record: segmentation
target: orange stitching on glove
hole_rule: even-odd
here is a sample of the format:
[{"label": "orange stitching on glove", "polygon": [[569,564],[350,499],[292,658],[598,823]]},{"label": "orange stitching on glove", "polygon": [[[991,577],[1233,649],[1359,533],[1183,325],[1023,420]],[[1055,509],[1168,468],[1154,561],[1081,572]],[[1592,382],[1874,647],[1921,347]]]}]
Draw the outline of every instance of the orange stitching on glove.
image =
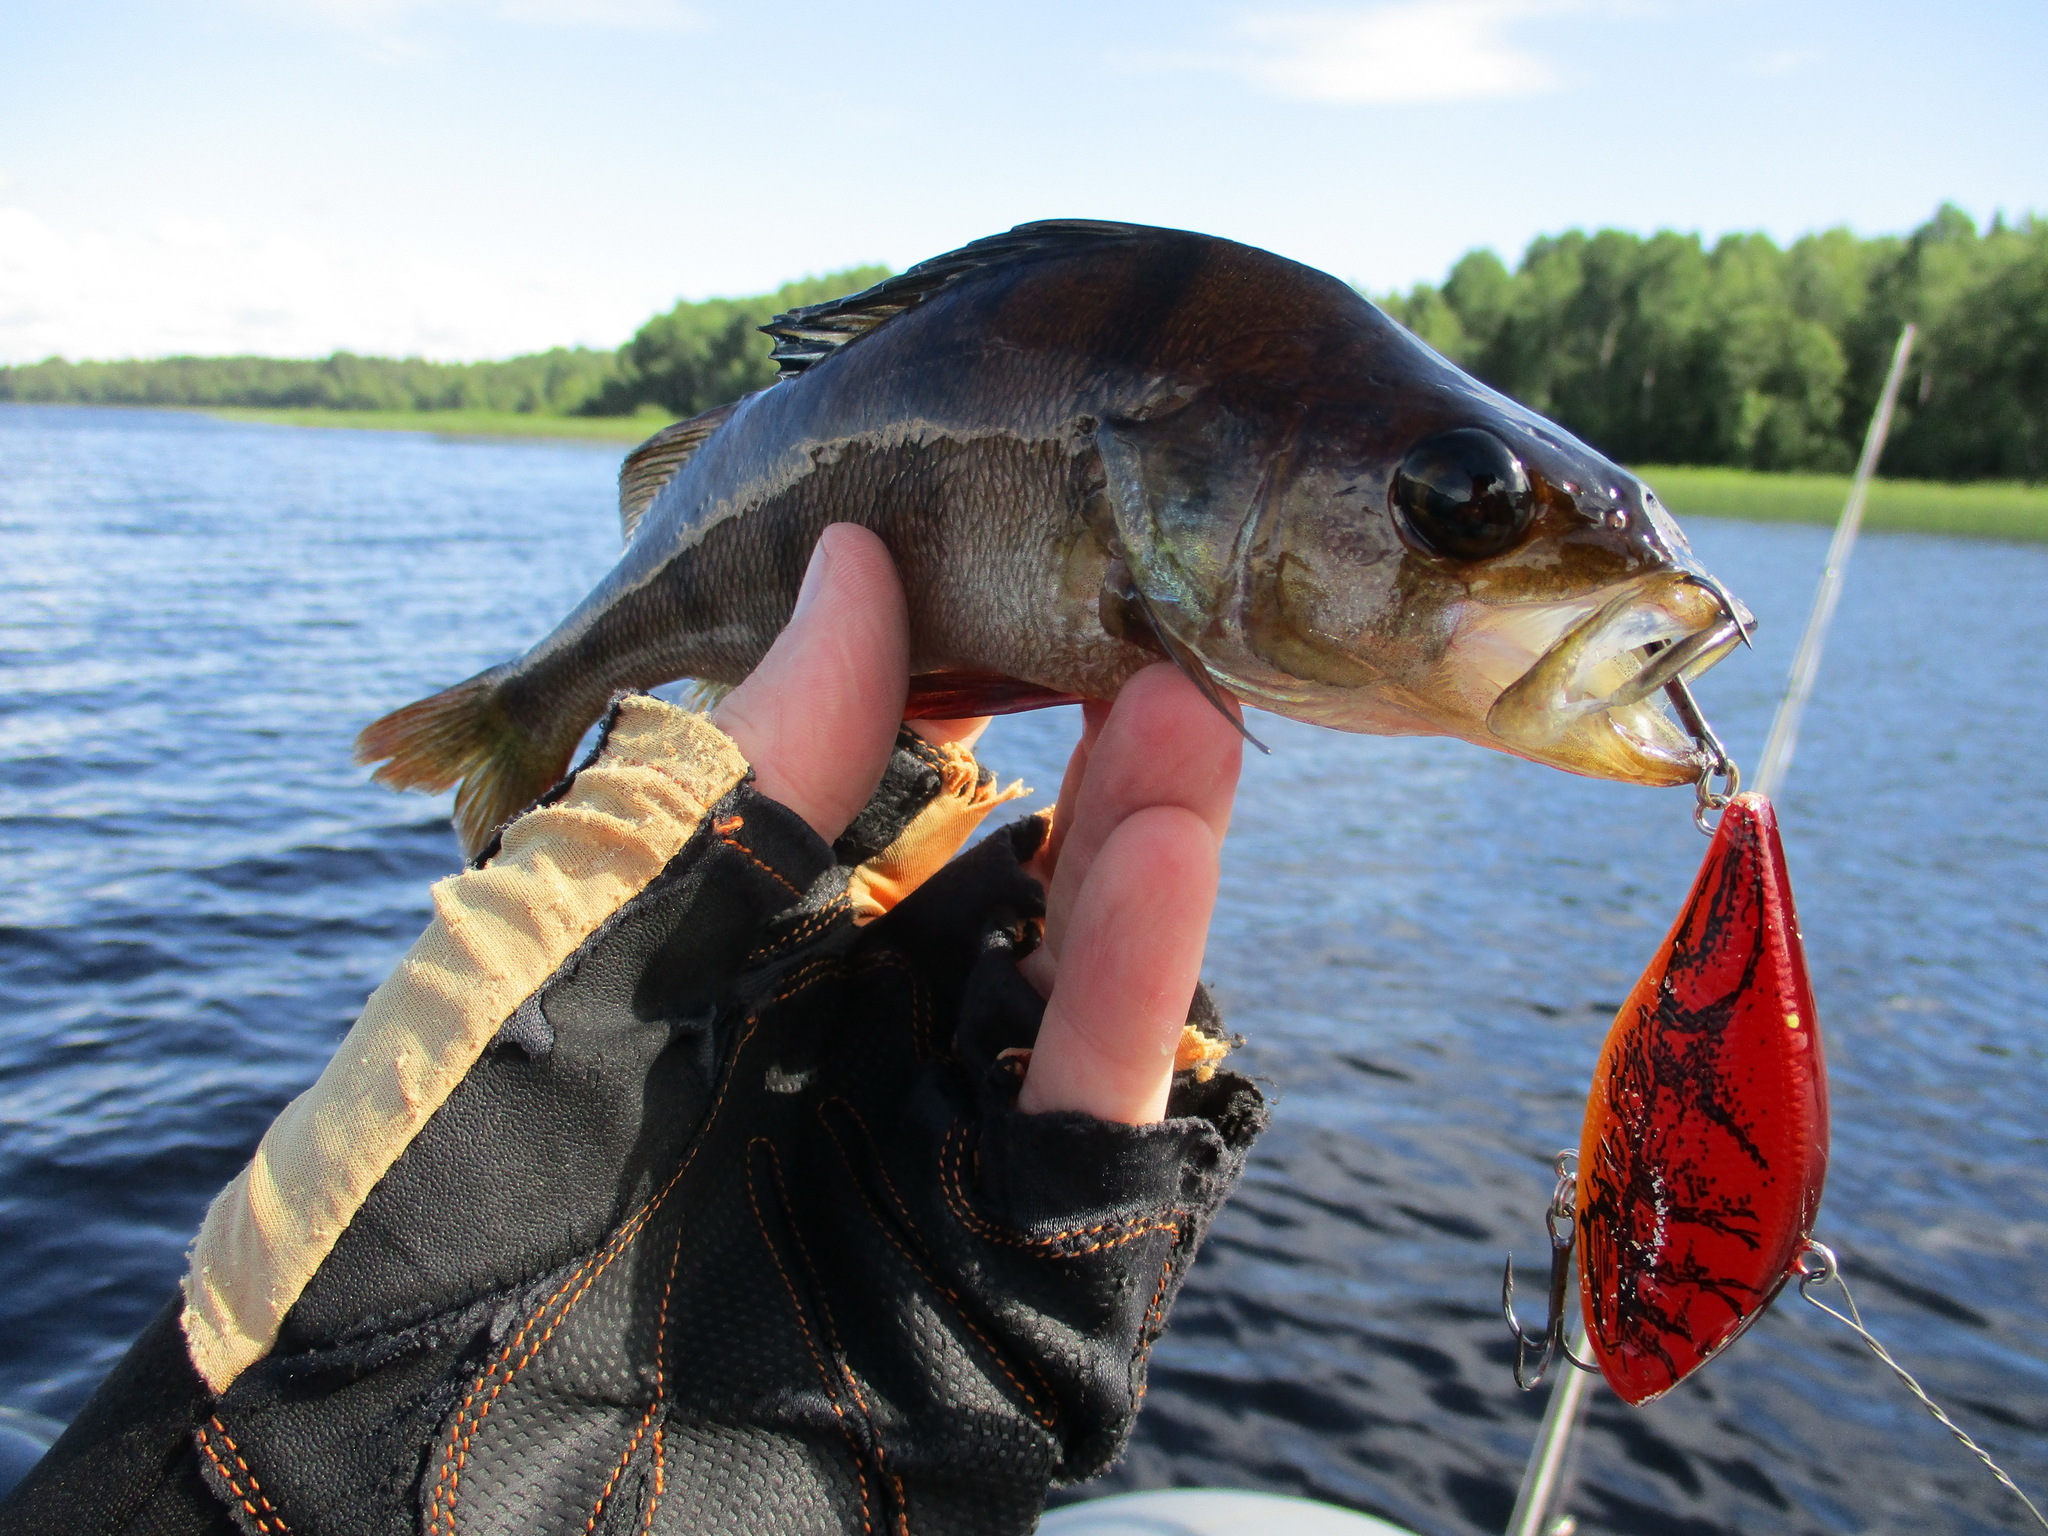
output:
[{"label": "orange stitching on glove", "polygon": [[675,1278],[679,1267],[683,1234],[679,1227],[666,1274],[657,1321],[655,1367],[655,1398],[643,1423],[656,1420],[655,1448],[655,1487],[643,1515],[642,1532],[649,1530],[665,1489],[663,1423],[657,1420],[666,1401],[666,1383],[665,1366],[670,1305]]},{"label": "orange stitching on glove", "polygon": [[660,1405],[658,1401],[642,1418],[626,1448],[619,1459],[605,1485],[585,1526],[586,1533],[593,1533],[620,1479],[647,1431]]},{"label": "orange stitching on glove", "polygon": [[[853,1158],[825,1113],[828,1105],[837,1105],[852,1118],[868,1142],[873,1164],[901,1220],[915,1237],[916,1225],[889,1176],[874,1143],[872,1133],[851,1102],[836,1097],[818,1105],[818,1117],[839,1150],[858,1195],[874,1223],[925,1282],[947,1300],[961,1323],[975,1338],[1024,1401],[1033,1417],[1048,1431],[1058,1428],[1057,1408],[1044,1408],[1012,1369],[1004,1352],[974,1322],[958,1294],[931,1272],[891,1229],[869,1200],[854,1169]],[[1049,1399],[1055,1394],[1034,1366],[1033,1373]]]},{"label": "orange stitching on glove", "polygon": [[[257,1479],[222,1422],[217,1415],[210,1417],[208,1426],[202,1426],[199,1435],[200,1445],[234,1496],[254,1522],[259,1532],[289,1536],[289,1527],[279,1512],[263,1492]],[[219,1436],[248,1480],[248,1490],[244,1490],[213,1447],[207,1432],[209,1428]],[[249,1500],[251,1494],[261,1503],[262,1512]],[[274,1524],[265,1514],[275,1518]]]},{"label": "orange stitching on glove", "polygon": [[[444,1536],[441,1520],[444,1502],[447,1521],[445,1536],[453,1536],[455,1511],[461,1478],[471,1444],[498,1397],[520,1371],[534,1359],[605,1270],[634,1241],[674,1184],[673,1180],[614,1236],[607,1248],[583,1264],[526,1321],[517,1335],[467,1393],[444,1454],[429,1512],[429,1536]],[[574,1286],[575,1293],[525,1355],[496,1382],[478,1410],[474,1422],[463,1427],[479,1390],[506,1362],[539,1321]]]},{"label": "orange stitching on glove", "polygon": [[[1133,1366],[1146,1357],[1152,1344],[1163,1330],[1162,1312],[1165,1294],[1172,1270],[1173,1257],[1179,1246],[1177,1237],[1175,1246],[1171,1248],[1162,1264],[1161,1274],[1139,1332],[1138,1341],[1132,1355]],[[1146,1386],[1140,1386],[1136,1401],[1142,1401]]]},{"label": "orange stitching on glove", "polygon": [[1187,1210],[1176,1208],[1167,1213],[1173,1220],[1138,1215],[1085,1228],[1064,1231],[1034,1238],[989,1221],[974,1210],[964,1184],[966,1132],[956,1121],[942,1146],[941,1186],[949,1207],[962,1224],[989,1240],[1025,1248],[1052,1248],[1071,1240],[1130,1227],[1121,1235],[1060,1253],[1058,1257],[1077,1257],[1123,1245],[1154,1232],[1170,1232],[1178,1239]]},{"label": "orange stitching on glove", "polygon": [[754,1144],[766,1147],[782,1207],[795,1247],[809,1277],[826,1331],[829,1348],[841,1377],[859,1408],[873,1441],[877,1465],[894,1489],[896,1496],[896,1526],[899,1536],[909,1536],[907,1522],[907,1499],[901,1479],[889,1468],[887,1454],[878,1423],[850,1366],[819,1277],[795,1220],[779,1157],[772,1143],[765,1138],[757,1138]]},{"label": "orange stitching on glove", "polygon": [[722,842],[739,853],[795,896],[801,899],[803,893],[778,871],[760,858],[734,835],[745,824],[742,817],[735,815],[713,821],[713,830]]},{"label": "orange stitching on glove", "polygon": [[[638,1237],[688,1171],[725,1104],[735,1074],[727,1072],[695,1141],[672,1179],[621,1227],[604,1249],[573,1272],[556,1292],[527,1318],[522,1327],[470,1389],[451,1429],[429,1511],[428,1536],[454,1536],[454,1518],[461,1476],[472,1442],[499,1395],[545,1346],[603,1272]],[[766,1009],[789,999],[821,978],[819,973],[837,965],[836,959],[815,960],[793,973],[784,989],[751,1013],[731,1055],[736,1065]],[[479,1391],[504,1367],[539,1322],[574,1287],[575,1292],[529,1351],[496,1382],[476,1413],[474,1422],[464,1426]]]},{"label": "orange stitching on glove", "polygon": [[658,1422],[655,1427],[654,1446],[654,1490],[642,1522],[642,1535],[651,1529],[655,1512],[665,1494],[665,1422]]},{"label": "orange stitching on glove", "polygon": [[[831,1406],[851,1451],[861,1496],[863,1532],[872,1532],[873,1528],[863,1453],[858,1438],[848,1423],[831,1374],[826,1369],[800,1298],[769,1232],[762,1213],[750,1167],[747,1182],[749,1201],[764,1243],[789,1296],[793,1310]],[[755,1146],[766,1146],[772,1159],[774,1147],[764,1138],[755,1138],[748,1143],[749,1154]]]},{"label": "orange stitching on glove", "polygon": [[770,943],[765,944],[748,953],[746,964],[752,965],[798,946],[828,926],[851,909],[845,893],[841,893],[817,912],[806,919],[789,933]]}]

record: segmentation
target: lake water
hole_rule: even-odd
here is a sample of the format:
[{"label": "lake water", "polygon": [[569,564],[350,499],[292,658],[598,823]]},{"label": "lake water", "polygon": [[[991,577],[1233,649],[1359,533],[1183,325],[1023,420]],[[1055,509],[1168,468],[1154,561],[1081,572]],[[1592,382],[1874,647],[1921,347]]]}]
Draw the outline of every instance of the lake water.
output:
[{"label": "lake water", "polygon": [[[0,1404],[66,1418],[171,1288],[204,1207],[279,1108],[314,1076],[370,990],[425,923],[427,884],[457,865],[444,803],[385,793],[349,763],[350,738],[372,716],[522,649],[576,601],[616,554],[615,449],[229,425],[177,414],[0,406]],[[1430,1536],[1500,1531],[1543,1400],[1514,1390],[1495,1298],[1505,1250],[1540,1264],[1548,1155],[1575,1139],[1590,1068],[1614,1008],[1661,938],[1703,851],[1686,795],[1585,782],[1456,743],[1347,737],[1259,717],[1274,756],[1250,760],[1207,969],[1277,1112],[1160,1345],[1131,1457],[1095,1490],[1211,1483],[1304,1494],[1378,1512]],[[1839,1250],[1873,1327],[2026,1486],[2048,1491],[2048,933],[2048,722],[2048,549],[1873,533],[1861,544],[1782,812],[1830,1050],[1836,1150],[1820,1235]],[[1586,1532],[1984,1532],[2017,1529],[2013,1504],[1837,1325],[1785,1299],[1731,1354],[1660,1403],[1630,1411],[1597,1389],[1576,1511]],[[1754,760],[1820,565],[1825,530],[1698,521],[1695,545],[1764,620],[1756,653],[1726,662],[1700,691],[1738,758]],[[982,755],[1049,791],[1076,726],[1068,710],[998,722]]]}]

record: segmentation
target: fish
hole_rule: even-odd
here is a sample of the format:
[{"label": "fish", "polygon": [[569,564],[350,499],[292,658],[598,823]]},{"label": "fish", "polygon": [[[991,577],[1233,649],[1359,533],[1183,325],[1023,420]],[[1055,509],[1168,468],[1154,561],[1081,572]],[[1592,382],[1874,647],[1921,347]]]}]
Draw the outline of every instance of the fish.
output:
[{"label": "fish", "polygon": [[765,325],[781,375],[768,388],[662,430],[628,456],[619,475],[623,555],[576,608],[525,654],[376,720],[359,734],[356,756],[387,786],[437,792],[456,786],[455,823],[471,853],[561,779],[582,736],[618,694],[690,679],[713,689],[742,681],[788,620],[813,544],[831,522],[859,522],[883,538],[902,573],[911,624],[908,718],[954,718],[1110,698],[1137,669],[1170,658],[1209,695],[1349,732],[1447,735],[1580,774],[1653,786],[1694,782],[1708,767],[1698,742],[1662,711],[1661,689],[1703,672],[1748,637],[1752,616],[1702,565],[1651,488],[1558,426],[1464,373],[1340,279],[1273,253],[1197,232],[1092,220],[1047,220],[973,242],[848,297],[792,310]]},{"label": "fish", "polygon": [[1729,800],[1681,914],[1618,1014],[1603,1048],[1588,1103],[1578,1160],[1575,1213],[1583,1311],[1594,1358],[1615,1393],[1634,1406],[1662,1395],[1745,1332],[1796,1272],[1818,1217],[1829,1157],[1828,1095],[1820,1026],[1774,808],[1762,795],[1743,793]]}]

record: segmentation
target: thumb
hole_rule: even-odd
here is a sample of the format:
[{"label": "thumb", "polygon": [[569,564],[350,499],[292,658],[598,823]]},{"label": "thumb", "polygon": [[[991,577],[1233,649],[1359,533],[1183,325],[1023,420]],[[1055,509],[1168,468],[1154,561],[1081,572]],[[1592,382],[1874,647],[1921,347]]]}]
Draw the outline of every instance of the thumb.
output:
[{"label": "thumb", "polygon": [[909,655],[907,607],[896,568],[881,538],[859,525],[840,523],[826,527],[814,550],[789,622],[752,673],[712,713],[713,722],[733,738],[755,771],[757,790],[801,815],[826,841],[836,839],[872,795],[886,767],[904,711]]}]

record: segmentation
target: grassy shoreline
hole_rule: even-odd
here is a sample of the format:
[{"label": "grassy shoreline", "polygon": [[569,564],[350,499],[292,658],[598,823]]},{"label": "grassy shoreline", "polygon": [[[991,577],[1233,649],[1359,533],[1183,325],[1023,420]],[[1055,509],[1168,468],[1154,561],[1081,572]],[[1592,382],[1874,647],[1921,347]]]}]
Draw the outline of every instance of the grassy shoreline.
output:
[{"label": "grassy shoreline", "polygon": [[271,425],[365,430],[422,432],[449,438],[492,438],[637,444],[677,418],[656,410],[623,417],[590,417],[480,410],[386,411],[311,408],[277,409],[202,406],[199,413],[229,421]]},{"label": "grassy shoreline", "polygon": [[[209,407],[203,413],[232,421],[294,426],[425,432],[445,437],[575,440],[613,444],[637,444],[674,418],[654,411],[630,417],[574,417],[491,411],[365,411],[310,409],[278,410]],[[1873,487],[1865,521],[1869,528],[2048,543],[2048,487],[2006,483],[1955,484],[1880,479]],[[1653,465],[1636,470],[1679,516],[1833,525],[1849,491],[1850,476]]]},{"label": "grassy shoreline", "polygon": [[[1878,478],[1873,484],[1865,515],[1866,528],[2031,542],[2048,542],[2048,486],[1995,482],[1955,484]],[[1838,520],[1851,486],[1851,476],[1792,473],[1764,473],[1734,469],[1642,465],[1636,471],[1680,517],[1711,517],[1760,522],[1793,522],[1832,525]]]}]

